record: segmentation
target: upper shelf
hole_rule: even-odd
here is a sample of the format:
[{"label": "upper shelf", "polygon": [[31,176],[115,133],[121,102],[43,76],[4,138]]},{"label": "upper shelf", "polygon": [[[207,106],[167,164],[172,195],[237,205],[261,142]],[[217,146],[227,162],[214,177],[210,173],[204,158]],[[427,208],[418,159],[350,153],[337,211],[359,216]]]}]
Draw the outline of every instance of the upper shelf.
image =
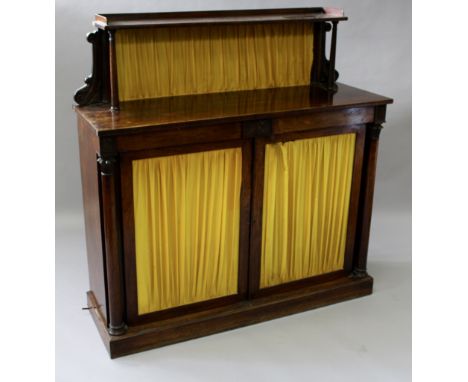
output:
[{"label": "upper shelf", "polygon": [[211,11],[181,12],[159,13],[107,14],[96,14],[94,24],[97,28],[105,30],[112,30],[138,28],[148,28],[160,26],[171,26],[213,24],[263,23],[274,22],[307,21],[313,22],[334,21],[348,20],[342,9],[327,7],[318,7],[314,8],[295,8],[279,9],[247,10]]}]

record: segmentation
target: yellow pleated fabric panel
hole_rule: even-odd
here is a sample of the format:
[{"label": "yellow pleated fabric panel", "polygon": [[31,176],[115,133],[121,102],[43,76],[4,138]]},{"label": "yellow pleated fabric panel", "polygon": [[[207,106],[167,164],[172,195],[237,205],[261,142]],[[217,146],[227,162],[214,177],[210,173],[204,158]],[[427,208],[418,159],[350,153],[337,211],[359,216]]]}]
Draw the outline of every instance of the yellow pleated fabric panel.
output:
[{"label": "yellow pleated fabric panel", "polygon": [[296,280],[343,269],[355,143],[355,133],[330,136],[266,145],[265,164],[261,267],[261,276],[260,287],[264,288]]},{"label": "yellow pleated fabric panel", "polygon": [[302,85],[308,85],[310,81],[310,73],[313,57],[313,38],[312,25],[308,23],[279,23],[277,24],[255,24],[173,27],[120,30],[116,32],[116,51],[119,97],[121,101],[183,95]]},{"label": "yellow pleated fabric panel", "polygon": [[136,160],[132,162],[133,176],[138,312],[142,314],[237,293],[239,242],[240,202],[242,155],[240,148],[204,152]]}]

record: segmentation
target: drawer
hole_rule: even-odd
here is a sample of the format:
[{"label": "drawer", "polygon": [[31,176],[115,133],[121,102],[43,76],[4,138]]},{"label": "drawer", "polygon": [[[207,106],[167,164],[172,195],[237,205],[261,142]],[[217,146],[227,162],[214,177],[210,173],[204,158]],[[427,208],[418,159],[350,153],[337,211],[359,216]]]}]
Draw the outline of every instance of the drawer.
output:
[{"label": "drawer", "polygon": [[273,124],[273,134],[277,135],[292,132],[343,126],[363,124],[372,122],[374,118],[374,107],[361,107],[359,108],[349,108],[341,110],[318,112],[304,115],[283,117],[274,119]]},{"label": "drawer", "polygon": [[232,124],[206,125],[193,127],[181,126],[172,127],[146,133],[139,133],[117,136],[114,138],[117,151],[122,152],[151,149],[175,146],[187,145],[201,143],[215,142],[236,140],[241,138],[241,127],[239,123],[230,123]]}]

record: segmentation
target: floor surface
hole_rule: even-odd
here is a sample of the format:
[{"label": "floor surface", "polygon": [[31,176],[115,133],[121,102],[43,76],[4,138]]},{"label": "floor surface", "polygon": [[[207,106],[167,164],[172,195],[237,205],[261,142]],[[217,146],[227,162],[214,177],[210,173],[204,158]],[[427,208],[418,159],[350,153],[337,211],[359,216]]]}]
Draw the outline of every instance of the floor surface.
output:
[{"label": "floor surface", "polygon": [[375,279],[373,295],[259,324],[116,359],[110,360],[88,312],[80,309],[86,305],[85,293],[88,288],[88,282],[83,222],[80,216],[57,216],[56,224],[56,382],[131,381],[217,381],[267,381],[382,382],[393,381],[403,382],[411,380],[411,304],[410,215],[375,214],[369,253],[369,272]]}]

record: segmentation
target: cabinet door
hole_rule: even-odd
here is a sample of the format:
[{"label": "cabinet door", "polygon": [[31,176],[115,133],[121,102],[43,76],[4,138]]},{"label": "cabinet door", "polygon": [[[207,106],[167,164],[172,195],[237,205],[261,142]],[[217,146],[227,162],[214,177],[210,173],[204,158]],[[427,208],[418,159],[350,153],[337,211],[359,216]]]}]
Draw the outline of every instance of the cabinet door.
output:
[{"label": "cabinet door", "polygon": [[127,303],[127,313],[129,323],[149,319],[162,318],[185,311],[192,311],[212,305],[227,303],[241,299],[246,295],[247,281],[248,231],[250,211],[250,167],[251,143],[235,142],[227,144],[213,144],[139,152],[123,155],[122,166],[122,189]]},{"label": "cabinet door", "polygon": [[255,170],[251,256],[250,291],[252,295],[260,292],[276,290],[280,286],[304,285],[328,277],[341,275],[351,270],[359,188],[363,154],[364,126],[340,127],[278,135],[271,139],[257,139],[255,157],[259,159],[255,164]]}]

